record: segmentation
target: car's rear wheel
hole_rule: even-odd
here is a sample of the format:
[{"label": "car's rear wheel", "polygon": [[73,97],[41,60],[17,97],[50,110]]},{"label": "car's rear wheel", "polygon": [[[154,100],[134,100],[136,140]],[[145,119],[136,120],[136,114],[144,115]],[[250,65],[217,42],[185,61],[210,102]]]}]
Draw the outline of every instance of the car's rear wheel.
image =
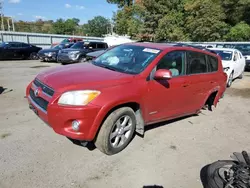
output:
[{"label": "car's rear wheel", "polygon": [[229,77],[227,84],[227,87],[231,87],[233,80],[233,72],[232,72]]},{"label": "car's rear wheel", "polygon": [[106,119],[102,125],[97,137],[95,141],[95,144],[98,149],[104,153],[108,155],[112,155],[118,153],[124,149],[129,143],[132,140],[136,125],[136,119],[134,111],[129,107],[122,107],[112,112]]},{"label": "car's rear wheel", "polygon": [[244,70],[239,76],[238,78],[241,79],[243,79],[244,75]]}]

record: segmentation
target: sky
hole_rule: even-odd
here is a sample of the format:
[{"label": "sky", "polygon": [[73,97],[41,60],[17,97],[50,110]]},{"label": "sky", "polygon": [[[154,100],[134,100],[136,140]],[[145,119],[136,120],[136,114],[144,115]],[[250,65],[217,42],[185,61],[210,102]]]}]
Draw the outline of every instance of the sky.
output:
[{"label": "sky", "polygon": [[88,19],[92,19],[95,16],[99,16],[99,15],[103,16],[107,18],[112,18],[113,12],[117,12],[117,6],[113,4],[109,4],[106,0],[4,0],[3,9],[4,15],[9,16],[13,16],[15,20],[34,21],[38,19],[49,20],[55,20],[59,18],[67,19],[75,17],[80,19],[80,24],[87,23]]}]

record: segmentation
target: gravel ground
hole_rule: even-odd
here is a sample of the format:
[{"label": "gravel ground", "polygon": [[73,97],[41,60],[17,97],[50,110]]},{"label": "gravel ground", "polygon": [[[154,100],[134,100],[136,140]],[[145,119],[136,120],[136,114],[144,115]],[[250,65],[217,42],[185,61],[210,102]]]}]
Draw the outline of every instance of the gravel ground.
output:
[{"label": "gravel ground", "polygon": [[0,96],[0,181],[0,188],[18,188],[22,187],[29,188],[82,188],[99,187],[108,188],[112,187],[119,188],[141,188],[145,186],[155,185],[172,188],[190,187],[195,188],[202,187],[200,176],[200,169],[206,165],[219,159],[228,159],[232,152],[246,150],[250,151],[250,120],[250,73],[245,73],[243,80],[235,80],[231,88],[227,90],[225,96],[213,111],[204,111],[198,116],[194,116],[149,127],[144,138],[136,136],[129,146],[122,152],[114,156],[106,156],[96,149],[90,150],[73,144],[66,138],[56,134],[47,126],[29,109],[25,97],[25,89],[27,85],[38,72],[47,68],[61,65],[50,63],[41,63],[37,61],[11,61],[7,62],[1,61],[0,66],[0,87],[7,88]]}]

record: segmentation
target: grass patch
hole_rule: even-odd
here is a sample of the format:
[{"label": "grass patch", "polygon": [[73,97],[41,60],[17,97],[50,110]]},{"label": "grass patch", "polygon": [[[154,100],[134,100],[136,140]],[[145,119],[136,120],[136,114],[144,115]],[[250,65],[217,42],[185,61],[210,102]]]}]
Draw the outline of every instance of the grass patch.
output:
[{"label": "grass patch", "polygon": [[5,134],[1,134],[1,139],[3,139],[11,135],[11,133],[3,133]]}]

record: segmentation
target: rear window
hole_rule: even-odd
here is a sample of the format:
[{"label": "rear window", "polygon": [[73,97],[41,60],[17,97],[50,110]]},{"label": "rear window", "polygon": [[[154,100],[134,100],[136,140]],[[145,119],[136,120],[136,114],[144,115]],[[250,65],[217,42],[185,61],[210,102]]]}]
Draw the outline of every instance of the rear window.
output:
[{"label": "rear window", "polygon": [[218,71],[218,59],[215,57],[208,55],[207,58],[208,64],[209,72],[214,72]]}]

